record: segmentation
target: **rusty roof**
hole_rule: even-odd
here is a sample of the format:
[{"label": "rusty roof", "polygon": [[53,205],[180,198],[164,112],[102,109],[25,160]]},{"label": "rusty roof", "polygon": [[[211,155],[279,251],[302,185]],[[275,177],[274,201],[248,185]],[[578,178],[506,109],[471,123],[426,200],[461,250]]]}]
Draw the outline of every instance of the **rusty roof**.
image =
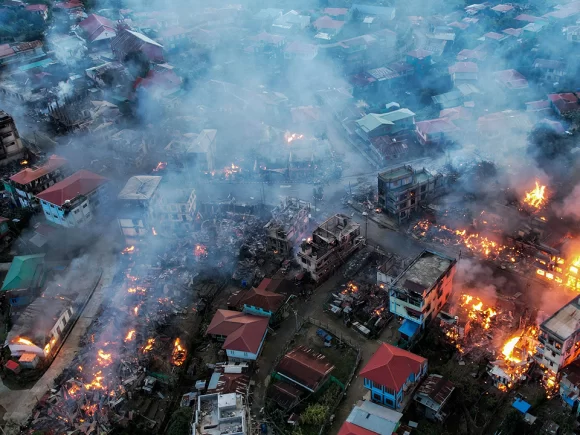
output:
[{"label": "rusty roof", "polygon": [[311,349],[305,346],[300,346],[285,355],[276,367],[276,371],[281,374],[308,389],[315,390],[327,375],[334,369],[334,365],[332,365],[324,355],[315,352]]},{"label": "rusty roof", "polygon": [[456,387],[451,382],[439,375],[435,374],[430,374],[425,380],[418,389],[416,394],[419,394],[427,396],[432,400],[441,406],[446,402]]}]

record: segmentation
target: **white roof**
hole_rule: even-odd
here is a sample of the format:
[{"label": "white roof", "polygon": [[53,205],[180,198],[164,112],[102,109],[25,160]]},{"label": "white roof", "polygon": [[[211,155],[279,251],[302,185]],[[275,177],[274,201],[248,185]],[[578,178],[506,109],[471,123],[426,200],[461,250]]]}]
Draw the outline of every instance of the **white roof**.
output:
[{"label": "white roof", "polygon": [[157,42],[144,35],[141,33],[130,30],[128,30],[126,31],[138,38],[147,43],[155,45],[159,47],[163,48],[163,46]]},{"label": "white roof", "polygon": [[577,297],[571,301],[548,319],[541,325],[541,329],[545,330],[555,335],[564,340],[568,339],[571,336],[577,331],[580,330],[580,312],[579,297]]}]

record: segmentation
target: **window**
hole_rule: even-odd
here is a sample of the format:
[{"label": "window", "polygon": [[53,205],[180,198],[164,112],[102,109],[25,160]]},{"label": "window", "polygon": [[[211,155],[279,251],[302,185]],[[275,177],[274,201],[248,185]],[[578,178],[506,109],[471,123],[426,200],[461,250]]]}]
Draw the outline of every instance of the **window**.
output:
[{"label": "window", "polygon": [[76,214],[80,213],[81,210],[79,209],[75,209],[74,212]]},{"label": "window", "polygon": [[82,207],[85,208],[89,207],[88,206],[88,203],[84,203]]}]

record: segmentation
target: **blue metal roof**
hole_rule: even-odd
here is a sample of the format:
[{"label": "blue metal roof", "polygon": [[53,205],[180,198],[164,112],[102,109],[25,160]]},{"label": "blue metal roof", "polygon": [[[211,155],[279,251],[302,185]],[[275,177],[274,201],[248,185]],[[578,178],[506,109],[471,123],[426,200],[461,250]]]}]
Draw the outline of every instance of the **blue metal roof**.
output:
[{"label": "blue metal roof", "polygon": [[515,409],[519,411],[523,414],[526,414],[529,409],[531,408],[531,404],[530,404],[523,400],[518,398],[519,399],[516,399],[512,405]]},{"label": "blue metal roof", "polygon": [[398,330],[400,333],[405,335],[409,337],[413,337],[419,329],[420,325],[407,319],[406,319]]}]

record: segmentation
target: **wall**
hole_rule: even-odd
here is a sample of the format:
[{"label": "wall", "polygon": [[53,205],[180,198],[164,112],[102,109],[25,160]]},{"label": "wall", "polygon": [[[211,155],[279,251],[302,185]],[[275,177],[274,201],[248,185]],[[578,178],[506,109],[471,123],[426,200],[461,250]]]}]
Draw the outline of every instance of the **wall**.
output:
[{"label": "wall", "polygon": [[261,316],[268,317],[270,317],[274,314],[270,311],[268,311],[261,308],[249,305],[244,304],[243,311],[244,313]]}]

